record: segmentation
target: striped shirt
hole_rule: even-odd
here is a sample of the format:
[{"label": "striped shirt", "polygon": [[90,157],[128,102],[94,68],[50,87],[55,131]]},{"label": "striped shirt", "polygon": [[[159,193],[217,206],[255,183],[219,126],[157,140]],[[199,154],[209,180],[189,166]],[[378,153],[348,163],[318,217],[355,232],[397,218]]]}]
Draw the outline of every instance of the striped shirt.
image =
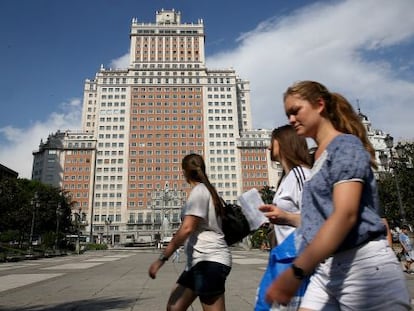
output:
[{"label": "striped shirt", "polygon": [[[302,192],[306,179],[310,176],[311,170],[304,167],[298,166],[290,170],[288,174],[284,176],[277,190],[272,203],[285,211],[293,213],[300,213],[300,209],[302,198]],[[275,225],[275,232],[278,245],[291,233],[295,230],[295,227],[290,226],[286,225]]]}]

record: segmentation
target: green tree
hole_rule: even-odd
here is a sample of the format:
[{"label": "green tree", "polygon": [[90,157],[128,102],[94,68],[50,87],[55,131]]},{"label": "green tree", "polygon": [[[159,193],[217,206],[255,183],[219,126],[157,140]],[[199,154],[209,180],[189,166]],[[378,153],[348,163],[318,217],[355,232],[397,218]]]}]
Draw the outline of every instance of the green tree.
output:
[{"label": "green tree", "polygon": [[414,161],[414,143],[407,143],[403,144],[398,144],[396,148],[401,148],[400,153],[402,154],[397,157],[396,154],[392,162],[391,170],[385,172],[381,172],[378,181],[378,187],[380,202],[385,212],[385,214],[391,226],[400,226],[402,221],[402,216],[400,210],[400,197],[405,215],[405,220],[409,223],[413,223],[414,219],[414,171],[413,167]]},{"label": "green tree", "polygon": [[261,195],[263,202],[267,204],[271,204],[273,201],[274,196],[275,194],[274,187],[272,187],[265,185],[261,190],[260,188],[259,192]]},{"label": "green tree", "polygon": [[[71,201],[69,196],[65,192],[58,188],[43,184],[39,182],[26,179],[4,179],[0,181],[0,230],[1,240],[13,237],[13,241],[17,236],[20,246],[25,242],[29,242],[31,232],[33,226],[33,236],[38,236],[56,234],[57,222],[59,217],[59,232],[69,233],[72,229],[71,216]],[[60,211],[57,213],[58,206],[60,206]],[[13,231],[13,235],[9,234]]]}]

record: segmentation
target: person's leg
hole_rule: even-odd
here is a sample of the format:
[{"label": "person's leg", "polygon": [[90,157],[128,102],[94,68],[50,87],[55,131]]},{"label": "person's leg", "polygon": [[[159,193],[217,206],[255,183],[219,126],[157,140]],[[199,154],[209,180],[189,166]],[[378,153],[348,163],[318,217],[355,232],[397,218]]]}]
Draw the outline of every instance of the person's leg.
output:
[{"label": "person's leg", "polygon": [[197,296],[191,289],[181,286],[183,285],[176,284],[176,286],[172,291],[168,300],[167,307],[167,311],[184,311],[188,309],[189,307],[197,297]]},{"label": "person's leg", "polygon": [[410,259],[406,261],[406,268],[408,273],[409,273],[411,269],[409,268],[411,268],[412,260]]},{"label": "person's leg", "polygon": [[330,311],[339,311],[340,309],[338,303],[335,298],[331,296],[329,291],[327,287],[330,281],[331,262],[319,265],[311,277],[310,282],[301,301],[299,311],[315,311],[319,310]]},{"label": "person's leg", "polygon": [[395,255],[389,246],[388,242],[385,240],[375,240],[355,249],[336,254],[332,263],[332,276],[329,287],[334,294],[340,305],[342,310],[378,310],[378,306],[381,306],[381,310],[410,310],[410,298],[405,278]]},{"label": "person's leg", "polygon": [[411,261],[410,257],[408,253],[404,253],[404,268],[405,272],[409,272],[410,266],[410,261]]},{"label": "person's leg", "polygon": [[213,297],[203,298],[202,300],[200,297],[201,306],[202,304],[203,311],[225,311],[225,297],[224,292],[223,294]]},{"label": "person's leg", "polygon": [[195,284],[195,291],[198,295],[203,309],[203,311],[225,311],[225,282],[228,275],[230,273],[231,267],[215,262],[207,262],[201,262],[197,264],[194,270]]}]

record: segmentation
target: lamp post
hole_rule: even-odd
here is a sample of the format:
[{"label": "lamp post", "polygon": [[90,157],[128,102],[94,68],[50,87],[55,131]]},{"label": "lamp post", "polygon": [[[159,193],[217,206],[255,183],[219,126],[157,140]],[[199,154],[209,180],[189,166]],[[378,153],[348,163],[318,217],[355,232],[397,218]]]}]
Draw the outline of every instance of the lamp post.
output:
[{"label": "lamp post", "polygon": [[[105,220],[105,224],[107,227],[107,235],[106,233],[107,239],[107,243],[108,245],[109,232],[109,228],[112,222],[112,221],[109,217]],[[111,239],[111,246],[112,244],[112,237]]]},{"label": "lamp post", "polygon": [[[386,146],[389,150],[389,162],[387,155],[383,153],[379,156],[381,163],[384,167],[387,167],[389,172],[391,173],[391,169],[393,169],[393,176],[397,192],[400,216],[403,223],[405,223],[406,220],[404,207],[402,203],[401,193],[397,176],[397,168],[394,161],[393,153],[392,149],[394,145],[393,138],[391,135],[387,134],[384,140]],[[400,149],[402,151],[400,147],[398,147],[397,152],[400,153]]]},{"label": "lamp post", "polygon": [[37,191],[36,193],[35,191],[34,196],[30,203],[32,207],[32,218],[30,234],[29,241],[30,245],[29,246],[29,254],[32,255],[33,251],[33,235],[34,231],[35,219],[36,210],[39,206],[39,199]]},{"label": "lamp post", "polygon": [[161,227],[161,235],[162,233],[161,239],[161,243],[163,243],[163,241],[169,230],[169,223],[170,223],[166,216],[167,216],[166,211],[168,207],[168,202],[170,199],[169,189],[168,182],[166,182],[165,185],[165,187],[163,191],[163,198],[162,196],[163,202],[162,210]]},{"label": "lamp post", "polygon": [[60,201],[57,205],[56,214],[56,229],[55,246],[55,250],[56,252],[59,248],[58,238],[59,236],[59,223],[60,217],[62,214],[61,205]]},{"label": "lamp post", "polygon": [[79,256],[80,252],[80,230],[81,214],[82,210],[80,207],[78,210],[78,213],[75,213],[76,226],[77,234],[76,248],[76,252]]}]

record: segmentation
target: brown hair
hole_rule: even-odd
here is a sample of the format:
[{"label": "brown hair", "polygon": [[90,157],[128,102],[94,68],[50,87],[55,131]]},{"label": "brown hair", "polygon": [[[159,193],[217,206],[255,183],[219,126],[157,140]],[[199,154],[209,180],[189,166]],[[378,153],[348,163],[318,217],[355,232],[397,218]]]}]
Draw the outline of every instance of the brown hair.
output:
[{"label": "brown hair", "polygon": [[212,197],[217,215],[223,216],[223,208],[222,201],[216,190],[209,180],[206,173],[206,168],[205,163],[203,159],[200,155],[192,153],[185,156],[182,160],[182,168],[184,172],[184,175],[187,181],[193,181],[202,183],[206,186]]},{"label": "brown hair", "polygon": [[284,94],[284,102],[288,96],[297,95],[303,99],[309,101],[312,105],[316,105],[321,98],[325,104],[324,117],[330,120],[335,129],[341,132],[357,136],[361,141],[365,148],[369,153],[371,157],[371,165],[373,168],[377,168],[375,157],[375,151],[367,136],[367,131],[360,118],[346,98],[337,93],[332,93],[323,85],[314,81],[300,81],[288,88]]},{"label": "brown hair", "polygon": [[291,125],[283,125],[283,126],[276,128],[272,131],[271,138],[271,160],[275,161],[272,153],[273,151],[273,144],[275,140],[277,140],[280,148],[279,152],[280,156],[285,162],[289,169],[300,165],[310,167],[312,166],[312,158],[309,152],[306,140],[304,137],[298,135],[295,130]]}]

